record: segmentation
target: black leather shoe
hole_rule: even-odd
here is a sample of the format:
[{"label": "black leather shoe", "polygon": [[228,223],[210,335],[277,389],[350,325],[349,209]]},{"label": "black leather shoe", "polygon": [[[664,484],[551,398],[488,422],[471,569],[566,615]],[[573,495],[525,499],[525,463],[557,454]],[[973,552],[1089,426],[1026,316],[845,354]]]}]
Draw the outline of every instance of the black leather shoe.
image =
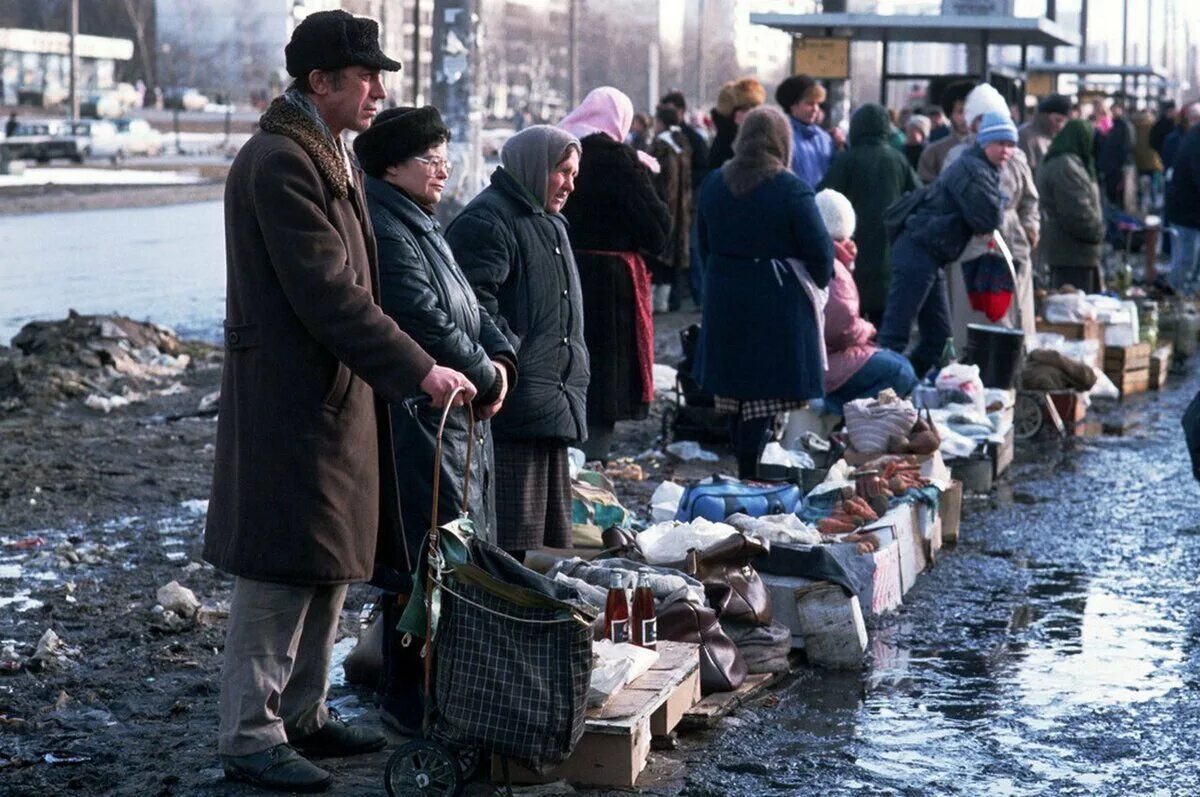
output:
[{"label": "black leather shoe", "polygon": [[306,755],[314,757],[334,757],[349,756],[376,752],[384,749],[387,744],[386,738],[373,730],[349,727],[339,719],[331,715],[320,729],[313,733],[290,742],[294,747]]},{"label": "black leather shoe", "polygon": [[279,744],[262,752],[241,756],[220,756],[226,780],[244,782],[265,789],[287,792],[314,793],[325,791],[331,785],[332,775],[308,761],[288,744]]}]

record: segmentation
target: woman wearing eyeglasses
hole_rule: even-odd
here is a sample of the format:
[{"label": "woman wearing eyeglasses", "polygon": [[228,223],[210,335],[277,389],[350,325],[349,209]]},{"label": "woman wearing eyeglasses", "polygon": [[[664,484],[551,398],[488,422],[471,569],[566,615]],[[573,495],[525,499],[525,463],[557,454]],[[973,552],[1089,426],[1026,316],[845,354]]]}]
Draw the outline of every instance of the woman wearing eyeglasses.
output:
[{"label": "woman wearing eyeglasses", "polygon": [[[447,147],[451,134],[435,107],[389,109],[377,115],[371,127],[356,138],[354,148],[365,174],[365,190],[377,242],[382,308],[439,363],[467,375],[478,392],[474,404],[477,421],[470,430],[465,412],[451,411],[443,438],[438,524],[457,518],[462,502],[468,435],[475,438],[467,506],[480,537],[495,541],[495,501],[492,476],[493,454],[489,419],[499,411],[516,376],[516,357],[512,346],[481,306],[445,240],[434,214],[451,171]],[[394,454],[409,561],[416,564],[423,538],[431,523],[433,462],[441,410],[424,406],[392,406]],[[419,660],[401,650],[392,638],[396,621],[386,613],[384,619],[385,682],[381,688],[384,717],[403,729],[420,726]],[[375,583],[396,593],[408,592],[407,574],[376,574]],[[395,599],[383,603],[395,610]]]}]

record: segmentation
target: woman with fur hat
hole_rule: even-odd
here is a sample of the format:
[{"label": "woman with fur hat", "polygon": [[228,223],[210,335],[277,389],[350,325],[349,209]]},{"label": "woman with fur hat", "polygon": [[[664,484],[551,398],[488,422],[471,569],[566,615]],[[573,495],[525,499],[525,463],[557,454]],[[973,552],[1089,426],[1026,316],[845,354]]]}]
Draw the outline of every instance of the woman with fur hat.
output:
[{"label": "woman with fur hat", "polygon": [[589,375],[588,356],[584,340],[583,307],[579,278],[561,211],[574,190],[582,147],[576,136],[554,126],[536,124],[507,139],[501,151],[501,166],[493,172],[489,186],[473,199],[448,228],[447,239],[481,303],[520,356],[519,379],[500,414],[491,422],[495,443],[498,544],[520,560],[528,548],[571,548],[571,501],[568,446],[579,445],[587,436],[585,404]]},{"label": "woman with fur hat", "polygon": [[587,395],[588,441],[583,449],[589,460],[608,460],[614,428],[617,421],[646,418],[653,395],[653,332],[651,279],[643,254],[657,255],[665,249],[672,226],[669,210],[656,191],[651,177],[661,169],[656,160],[623,144],[633,116],[633,104],[625,94],[609,86],[595,89],[558,126],[581,140],[580,172],[572,201],[564,209],[583,293],[584,327],[592,373]]},{"label": "woman with fur hat", "polygon": [[909,395],[918,382],[911,364],[903,355],[874,346],[875,326],[860,316],[859,293],[854,277],[857,248],[855,242],[856,215],[849,198],[836,191],[826,188],[816,195],[816,204],[833,242],[834,254],[833,275],[828,287],[828,299],[825,310],[824,335],[828,364],[825,376],[825,408],[840,415],[844,403],[860,398],[873,398],[884,389],[891,388],[900,396]]},{"label": "woman with fur hat", "polygon": [[[370,127],[355,139],[354,150],[365,173],[364,186],[377,244],[382,308],[439,363],[465,373],[477,390],[474,427],[462,411],[449,413],[442,444],[438,525],[456,519],[463,505],[469,436],[475,440],[466,505],[480,537],[495,540],[495,499],[492,474],[492,444],[489,419],[500,410],[517,375],[514,349],[487,312],[483,311],[444,239],[434,214],[452,168],[447,147],[451,134],[434,106],[393,108],[378,114]],[[422,543],[432,521],[433,471],[441,411],[432,407],[392,405],[393,445],[408,561],[415,564],[421,560]],[[395,592],[384,597],[384,680],[381,686],[383,716],[404,729],[420,727],[419,659],[401,649],[395,630]],[[404,573],[387,580],[376,574],[376,583],[407,585]]]},{"label": "woman with fur hat", "polygon": [[812,189],[790,170],[792,138],[789,120],[776,108],[764,107],[751,111],[743,121],[734,144],[735,157],[707,177],[702,186],[696,210],[700,254],[705,264],[703,319],[696,360],[696,377],[704,388],[716,395],[717,408],[731,415],[731,431],[741,477],[754,476],[774,415],[824,395],[823,343],[818,326],[818,311],[809,291],[827,286],[832,273],[833,245],[817,210]]},{"label": "woman with fur hat", "polygon": [[719,92],[716,106],[712,110],[711,115],[716,131],[709,153],[709,170],[718,169],[733,156],[733,143],[740,125],[746,114],[766,101],[765,89],[759,81],[752,77],[746,77],[725,83]]}]

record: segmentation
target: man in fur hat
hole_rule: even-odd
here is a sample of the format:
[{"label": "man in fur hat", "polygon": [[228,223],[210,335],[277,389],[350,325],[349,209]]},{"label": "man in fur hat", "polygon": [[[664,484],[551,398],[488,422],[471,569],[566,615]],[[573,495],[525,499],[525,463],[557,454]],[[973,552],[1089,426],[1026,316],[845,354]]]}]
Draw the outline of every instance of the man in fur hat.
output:
[{"label": "man in fur hat", "polygon": [[225,199],[228,288],[224,368],[212,492],[205,535],[204,558],[235,576],[221,679],[218,750],[226,778],[280,791],[315,792],[328,788],[332,776],[303,756],[342,756],[381,750],[386,740],[376,733],[348,726],[327,711],[325,695],[330,658],[348,583],[370,579],[377,563],[412,570],[392,540],[402,540],[387,402],[400,402],[422,391],[443,406],[460,387],[468,401],[476,392],[464,375],[439,366],[380,309],[375,245],[360,176],[339,136],[346,130],[366,130],[385,96],[379,72],[402,68],[379,50],[377,23],[340,11],[313,13],[297,26],[284,52],[294,83],[260,118],[260,131],[240,151],[228,175]]}]

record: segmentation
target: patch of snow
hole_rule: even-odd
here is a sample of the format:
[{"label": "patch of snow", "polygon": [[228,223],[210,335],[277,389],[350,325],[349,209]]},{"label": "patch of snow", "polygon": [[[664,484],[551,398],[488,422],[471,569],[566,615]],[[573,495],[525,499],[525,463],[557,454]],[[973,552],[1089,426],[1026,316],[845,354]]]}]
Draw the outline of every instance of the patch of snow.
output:
[{"label": "patch of snow", "polygon": [[82,167],[66,168],[47,168],[29,167],[20,175],[0,175],[0,188],[7,187],[43,185],[180,185],[200,183],[199,175],[176,171],[160,171],[137,169],[111,169]]}]

